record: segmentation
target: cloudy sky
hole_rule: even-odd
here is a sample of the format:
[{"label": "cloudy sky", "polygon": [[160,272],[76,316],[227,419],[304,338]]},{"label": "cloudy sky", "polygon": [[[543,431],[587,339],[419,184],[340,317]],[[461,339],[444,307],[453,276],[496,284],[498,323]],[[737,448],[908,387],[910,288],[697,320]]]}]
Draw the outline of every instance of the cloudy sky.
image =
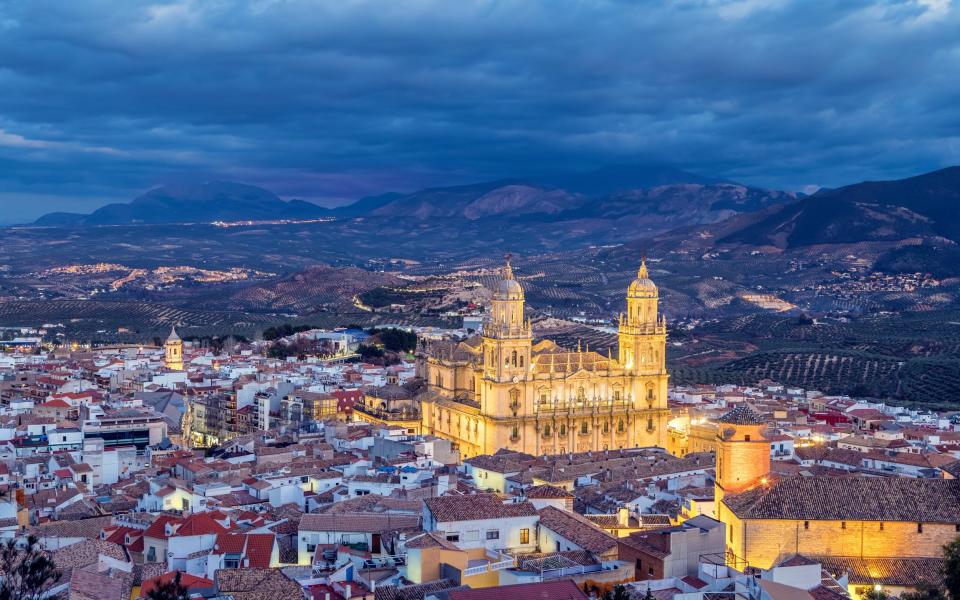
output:
[{"label": "cloudy sky", "polygon": [[667,162],[698,172],[770,187],[798,190],[871,178],[895,178],[960,162],[960,10],[948,0],[861,1],[857,0],[666,0],[648,1],[528,0],[259,0],[95,1],[0,0],[0,222],[20,221],[50,210],[87,211],[109,201],[124,201],[150,187],[166,183],[227,179],[263,185],[282,195],[334,204],[372,193],[622,163]]}]

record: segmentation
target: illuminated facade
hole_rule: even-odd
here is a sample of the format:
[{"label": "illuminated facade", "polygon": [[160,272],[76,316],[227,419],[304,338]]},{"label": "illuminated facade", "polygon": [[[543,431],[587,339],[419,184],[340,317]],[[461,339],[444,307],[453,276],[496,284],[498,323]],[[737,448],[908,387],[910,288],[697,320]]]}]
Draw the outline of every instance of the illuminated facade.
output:
[{"label": "illuminated facade", "polygon": [[529,320],[525,317],[525,292],[507,263],[485,320],[482,336],[454,344],[438,343],[422,347],[418,357],[418,373],[428,384],[430,393],[425,395],[422,413],[423,431],[456,442],[464,458],[508,448],[537,455],[649,446],[664,446],[666,439],[668,375],[665,364],[666,323],[658,311],[658,291],[643,264],[627,292],[626,312],[620,316],[617,359],[578,347],[575,351],[566,350],[547,339],[534,344]]}]

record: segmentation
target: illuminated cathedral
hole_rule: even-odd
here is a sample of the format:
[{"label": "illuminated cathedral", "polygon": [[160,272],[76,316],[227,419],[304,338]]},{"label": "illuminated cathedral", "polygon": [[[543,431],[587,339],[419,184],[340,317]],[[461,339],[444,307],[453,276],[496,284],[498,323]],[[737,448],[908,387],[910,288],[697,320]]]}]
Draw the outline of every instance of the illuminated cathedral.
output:
[{"label": "illuminated cathedral", "polygon": [[422,430],[457,443],[462,459],[506,448],[536,455],[666,445],[668,375],[665,364],[666,324],[658,309],[658,288],[650,279],[645,262],[626,292],[626,312],[620,315],[617,357],[583,349],[567,350],[549,340],[533,341],[530,321],[525,314],[525,294],[508,260],[484,321],[482,335],[457,342],[434,343],[421,348],[418,358],[418,374],[429,385],[429,393],[424,396],[421,415]]}]

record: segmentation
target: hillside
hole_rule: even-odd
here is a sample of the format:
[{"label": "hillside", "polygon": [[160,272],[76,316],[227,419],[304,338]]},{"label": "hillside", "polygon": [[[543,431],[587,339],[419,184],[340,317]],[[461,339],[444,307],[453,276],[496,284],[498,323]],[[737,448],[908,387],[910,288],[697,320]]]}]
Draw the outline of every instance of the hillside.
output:
[{"label": "hillside", "polygon": [[942,237],[955,242],[960,241],[960,167],[953,167],[901,180],[859,183],[819,193],[773,211],[764,218],[725,237],[721,241],[786,248],[825,244],[846,244],[880,241],[894,241],[918,237]]}]

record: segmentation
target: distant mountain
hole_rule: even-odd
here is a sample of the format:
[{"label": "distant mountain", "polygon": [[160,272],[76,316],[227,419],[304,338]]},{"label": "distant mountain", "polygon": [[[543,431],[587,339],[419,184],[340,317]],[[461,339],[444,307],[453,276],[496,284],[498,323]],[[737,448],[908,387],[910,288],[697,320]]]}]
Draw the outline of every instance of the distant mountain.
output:
[{"label": "distant mountain", "polygon": [[517,181],[502,180],[469,185],[439,188],[431,188],[402,196],[372,211],[371,216],[392,217],[412,217],[421,219],[438,218],[465,218],[473,220],[489,217],[513,216],[535,214],[555,214],[581,204],[583,199],[560,189],[549,189]]},{"label": "distant mountain", "polygon": [[659,164],[623,164],[603,167],[589,172],[568,174],[544,178],[542,183],[548,186],[565,189],[574,193],[595,197],[604,196],[630,190],[643,189],[679,184],[713,184],[722,182],[720,180],[695,174],[669,165]]},{"label": "distant mountain", "polygon": [[719,241],[761,245],[771,245],[783,248],[824,244],[856,243],[870,241],[893,241],[916,237],[942,237],[960,243],[960,167],[951,167],[910,178],[891,181],[865,182],[820,192],[770,212],[761,219],[727,236]]},{"label": "distant mountain", "polygon": [[311,218],[328,215],[330,210],[301,200],[284,201],[271,192],[259,187],[229,182],[211,182],[199,185],[167,186],[151,190],[126,204],[119,203],[106,205],[88,215],[65,213],[52,213],[39,218],[34,224],[46,226],[83,225],[152,224],[245,220],[262,220],[286,218]]},{"label": "distant mountain", "polygon": [[356,201],[351,204],[337,208],[331,209],[330,213],[335,216],[346,217],[353,217],[364,216],[381,207],[403,196],[403,194],[394,192],[387,193],[366,197]]}]

